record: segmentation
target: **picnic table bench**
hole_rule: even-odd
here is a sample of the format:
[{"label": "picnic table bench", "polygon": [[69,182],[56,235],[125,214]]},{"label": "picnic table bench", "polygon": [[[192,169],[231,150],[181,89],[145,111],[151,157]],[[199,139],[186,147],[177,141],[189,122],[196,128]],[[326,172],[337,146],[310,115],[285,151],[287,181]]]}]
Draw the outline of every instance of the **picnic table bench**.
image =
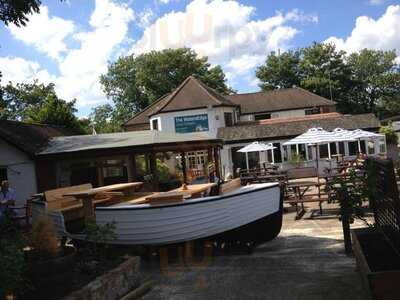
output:
[{"label": "picnic table bench", "polygon": [[[294,182],[290,182],[286,184],[286,189],[293,189],[294,193],[291,197],[289,195],[284,201],[284,203],[293,204],[296,208],[296,213],[295,220],[299,219],[303,216],[305,212],[304,203],[310,203],[314,202],[319,204],[320,213],[322,216],[322,203],[327,202],[329,198],[328,195],[321,195],[320,188],[323,184],[319,182],[311,181],[296,181]],[[311,187],[317,187],[319,193],[310,194],[306,194]],[[299,209],[299,204],[301,204],[301,209]]]}]

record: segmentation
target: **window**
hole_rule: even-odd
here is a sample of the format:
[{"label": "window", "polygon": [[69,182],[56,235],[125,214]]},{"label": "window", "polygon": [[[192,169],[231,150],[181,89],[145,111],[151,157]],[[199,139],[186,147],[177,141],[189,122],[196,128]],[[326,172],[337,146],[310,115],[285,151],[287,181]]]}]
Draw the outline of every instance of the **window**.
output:
[{"label": "window", "polygon": [[322,158],[328,158],[329,156],[328,149],[328,145],[326,144],[322,144],[324,145],[319,145],[319,157]]},{"label": "window", "polygon": [[314,157],[313,153],[314,145],[307,145],[307,149],[308,155],[307,160],[311,160],[310,161],[314,159],[313,157]]},{"label": "window", "polygon": [[339,149],[337,150],[339,150],[338,154],[345,155],[345,147],[344,142],[338,142]]},{"label": "window", "polygon": [[349,156],[353,156],[357,155],[358,151],[358,143],[354,141],[355,142],[348,142],[349,152]]},{"label": "window", "polygon": [[375,142],[369,141],[367,143],[367,153],[368,155],[372,155],[375,154],[374,143]]},{"label": "window", "polygon": [[361,154],[362,153],[364,153],[365,155],[366,151],[366,142],[364,141],[360,141]]},{"label": "window", "polygon": [[299,144],[298,147],[299,152],[299,156],[304,160],[306,159],[306,144]]},{"label": "window", "polygon": [[225,126],[228,127],[232,126],[234,125],[233,118],[233,114],[229,112],[225,112],[224,114]]},{"label": "window", "polygon": [[[273,143],[273,146],[277,148],[273,150],[274,155],[275,163],[281,163],[282,161],[282,155],[281,150],[280,143]],[[269,152],[271,152],[270,150]]]},{"label": "window", "polygon": [[158,119],[153,119],[152,122],[152,129],[154,130],[158,130]]},{"label": "window", "polygon": [[337,143],[334,142],[330,143],[330,149],[331,155],[335,155],[338,154],[336,144]]},{"label": "window", "polygon": [[282,161],[288,161],[289,159],[288,146],[284,145],[282,147],[283,152],[282,153]]},{"label": "window", "polygon": [[320,113],[320,108],[316,107],[315,108],[307,109],[305,111],[305,115],[309,115],[318,114]]},{"label": "window", "polygon": [[0,184],[3,180],[7,180],[8,179],[7,174],[7,168],[0,168]]},{"label": "window", "polygon": [[267,114],[263,114],[255,115],[255,121],[263,120],[267,119],[271,119],[271,114],[269,113],[265,113]]},{"label": "window", "polygon": [[386,145],[384,140],[380,140],[379,143],[379,152],[381,153],[385,153],[386,151]]}]

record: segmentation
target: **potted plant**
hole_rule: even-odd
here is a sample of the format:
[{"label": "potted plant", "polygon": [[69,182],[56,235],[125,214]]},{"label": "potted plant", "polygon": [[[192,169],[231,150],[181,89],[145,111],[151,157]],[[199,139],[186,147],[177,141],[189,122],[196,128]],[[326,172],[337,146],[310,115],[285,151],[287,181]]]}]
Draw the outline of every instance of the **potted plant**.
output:
[{"label": "potted plant", "polygon": [[47,217],[42,217],[33,226],[30,240],[31,248],[25,253],[29,264],[29,273],[34,288],[39,291],[46,290],[46,293],[57,292],[60,290],[68,288],[70,283],[72,282],[76,252],[74,247],[70,246],[61,246],[60,240],[59,240],[53,223],[51,219]]}]

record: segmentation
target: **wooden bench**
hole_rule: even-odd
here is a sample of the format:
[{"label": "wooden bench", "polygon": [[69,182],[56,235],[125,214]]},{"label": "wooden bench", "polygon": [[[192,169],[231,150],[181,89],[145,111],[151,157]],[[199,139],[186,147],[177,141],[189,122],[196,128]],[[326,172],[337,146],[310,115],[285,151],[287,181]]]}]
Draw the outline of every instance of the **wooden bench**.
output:
[{"label": "wooden bench", "polygon": [[[322,203],[324,202],[328,202],[329,197],[326,195],[310,194],[312,195],[306,195],[301,198],[296,197],[290,198],[284,200],[284,203],[290,204],[294,204],[296,208],[296,215],[295,220],[301,219],[305,212],[304,205],[304,203],[318,203],[319,205],[320,213],[322,216]],[[299,204],[301,204],[302,209],[300,211],[298,205]]]},{"label": "wooden bench", "polygon": [[[47,202],[47,209],[53,211],[58,211],[62,213],[67,221],[84,217],[83,205],[82,201],[72,196],[66,196],[65,194],[85,191],[93,188],[90,183],[80,185],[67,187],[50,190],[44,192],[45,201]],[[96,195],[93,201],[93,204],[98,205],[111,201],[115,193],[111,193],[103,192]]]}]

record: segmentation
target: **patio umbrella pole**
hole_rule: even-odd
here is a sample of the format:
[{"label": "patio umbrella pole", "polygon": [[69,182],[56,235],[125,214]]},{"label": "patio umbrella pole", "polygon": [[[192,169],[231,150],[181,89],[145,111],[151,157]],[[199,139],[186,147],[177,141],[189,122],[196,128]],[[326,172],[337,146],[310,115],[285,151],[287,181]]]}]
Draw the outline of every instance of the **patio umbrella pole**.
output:
[{"label": "patio umbrella pole", "polygon": [[248,154],[246,151],[245,156],[246,154],[246,163],[247,171],[249,171],[249,165]]}]

